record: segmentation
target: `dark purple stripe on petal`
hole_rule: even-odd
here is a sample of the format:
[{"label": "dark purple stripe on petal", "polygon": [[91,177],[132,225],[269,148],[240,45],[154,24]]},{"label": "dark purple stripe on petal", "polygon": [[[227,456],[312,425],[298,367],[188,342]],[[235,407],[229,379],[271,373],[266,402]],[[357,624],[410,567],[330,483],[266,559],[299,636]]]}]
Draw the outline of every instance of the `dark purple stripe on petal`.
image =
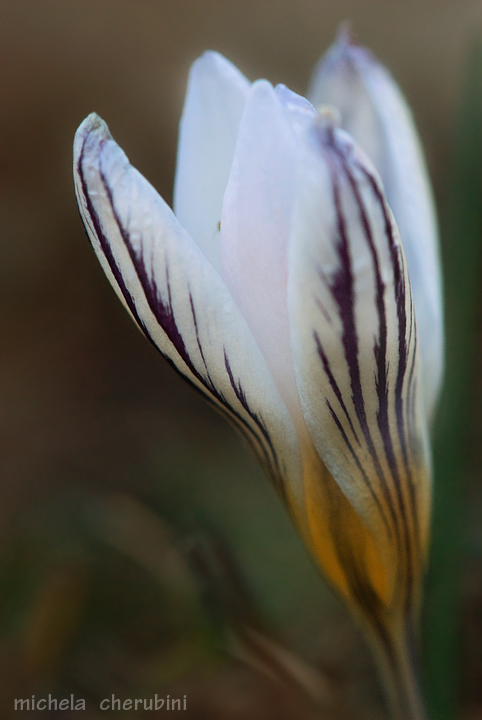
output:
[{"label": "dark purple stripe on petal", "polygon": [[[102,225],[99,217],[90,198],[83,170],[82,161],[84,149],[87,137],[84,140],[77,164],[77,171],[81,182],[83,197],[87,207],[88,216],[92,223],[92,232],[98,239],[105,257],[112,273],[134,318],[149,340],[156,346],[146,326],[138,314],[133,298],[126,286],[121,272],[115,260],[109,243],[103,231]],[[105,142],[104,140],[100,147],[100,152]],[[83,215],[81,219],[85,222]]]},{"label": "dark purple stripe on petal", "polygon": [[313,335],[316,345],[318,354],[322,362],[325,373],[327,376],[333,391],[349,423],[350,427],[358,445],[361,445],[357,435],[351,418],[349,414],[342,396],[342,394],[331,369],[330,364],[322,346],[318,333],[315,331]]},{"label": "dark purple stripe on petal", "polygon": [[[258,416],[248,408],[245,396],[243,407],[254,422],[258,432],[233,408],[229,404],[224,396],[214,385],[208,373],[199,335],[192,297],[190,299],[194,325],[200,354],[206,369],[205,378],[196,368],[189,354],[174,317],[168,271],[166,267],[167,302],[163,301],[161,294],[154,281],[149,277],[142,256],[135,252],[127,230],[123,225],[114,204],[112,192],[107,179],[100,168],[100,176],[121,236],[131,258],[151,311],[184,362],[195,378],[202,384],[202,388],[193,383],[190,377],[180,370],[174,361],[161,351],[138,312],[134,299],[126,285],[121,271],[114,257],[111,246],[103,230],[102,223],[89,195],[82,164],[86,136],[79,157],[77,169],[87,210],[87,214],[92,224],[91,231],[98,239],[102,250],[117,284],[134,318],[148,339],[176,371],[185,379],[217,409],[223,411],[256,452],[265,456],[265,463],[276,485],[282,490],[283,482],[279,463],[270,437],[264,425]],[[106,141],[101,141],[99,148],[99,159],[101,154]],[[266,441],[272,457],[268,457],[265,445]]]},{"label": "dark purple stripe on petal", "polygon": [[379,499],[375,493],[372,485],[361,463],[347,436],[343,427],[338,417],[332,407],[328,399],[325,400],[332,417],[360,473],[366,486],[367,486],[374,501],[377,506],[388,533],[391,537],[391,530],[385,513],[380,503]]},{"label": "dark purple stripe on petal", "polygon": [[399,359],[395,395],[395,405],[398,431],[406,469],[410,475],[410,470],[407,453],[403,403],[403,384],[407,369],[408,357],[407,334],[407,321],[406,310],[407,290],[405,284],[405,278],[402,267],[400,251],[395,240],[392,223],[381,191],[375,178],[364,167],[359,166],[368,181],[379,204],[384,220],[386,236],[394,274],[395,301],[396,301],[398,325],[398,355]]},{"label": "dark purple stripe on petal", "polygon": [[[378,422],[383,440],[387,459],[393,479],[399,507],[403,522],[404,535],[404,544],[407,560],[405,567],[406,609],[409,613],[412,600],[412,590],[414,586],[413,567],[415,550],[413,544],[419,549],[419,532],[415,490],[408,456],[406,439],[409,428],[406,403],[404,408],[403,388],[407,373],[408,356],[407,331],[407,290],[400,250],[396,242],[389,212],[381,190],[374,176],[365,168],[358,164],[368,182],[382,213],[386,240],[393,271],[395,299],[398,329],[398,358],[397,377],[395,385],[395,408],[397,428],[405,469],[407,486],[410,502],[410,509],[414,527],[414,535],[410,533],[401,479],[396,464],[387,412],[383,412],[382,397],[379,392],[380,403],[378,417]],[[363,204],[356,184],[353,178],[352,185],[361,209]],[[413,322],[413,306],[410,320]],[[412,336],[412,328],[408,327],[408,331]]]},{"label": "dark purple stripe on petal", "polygon": [[[216,401],[192,382],[191,378],[180,369],[172,359],[161,351],[151,335],[147,326],[139,315],[133,298],[126,286],[121,272],[116,262],[109,242],[103,231],[102,224],[90,198],[82,166],[83,151],[86,141],[85,137],[77,165],[77,170],[81,183],[83,196],[87,207],[88,216],[92,223],[91,230],[99,241],[103,253],[108,263],[112,273],[122,293],[128,307],[138,325],[154,348],[161,353],[170,366],[199,393],[214,407],[219,411],[220,407]],[[240,427],[242,434],[247,435],[243,432],[244,424],[242,418],[231,418],[232,421]],[[236,415],[234,410],[229,409],[229,415]],[[87,220],[82,216],[84,224]]]},{"label": "dark purple stripe on petal", "polygon": [[129,231],[124,227],[114,202],[112,191],[107,178],[103,172],[100,162],[100,176],[110,203],[111,209],[117,224],[118,228],[131,259],[144,292],[149,307],[161,327],[192,374],[203,384],[206,384],[195,366],[187,350],[184,340],[175,320],[173,308],[169,275],[169,269],[166,262],[166,271],[165,286],[167,290],[167,302],[163,299],[160,289],[153,278],[149,276],[142,253],[134,250]]},{"label": "dark purple stripe on petal", "polygon": [[[376,361],[376,385],[379,404],[377,415],[377,423],[383,443],[385,454],[394,483],[394,486],[403,523],[406,529],[405,536],[408,543],[407,520],[407,514],[398,465],[393,446],[388,414],[388,401],[389,395],[387,357],[387,322],[385,302],[385,285],[382,279],[379,258],[367,212],[357,183],[345,159],[343,159],[343,166],[359,210],[361,224],[363,228],[372,259],[376,286],[376,305],[379,323],[378,337],[374,345],[374,353]],[[403,350],[403,354],[399,359],[397,378],[397,390],[400,377],[400,363],[403,359],[406,368],[406,347],[405,336],[406,324],[405,305],[400,309],[396,291],[397,313],[399,330],[399,350]],[[385,234],[389,247],[394,246],[393,230],[387,214],[384,214],[385,226]],[[399,259],[390,252],[395,278],[395,289],[401,275],[401,269],[399,265],[393,265],[394,261]],[[400,342],[400,335],[403,334],[403,343]],[[402,385],[405,371],[401,378]]]},{"label": "dark purple stripe on petal", "polygon": [[231,367],[226,351],[225,350],[224,355],[225,366],[231,385],[240,403],[256,425],[265,442],[261,444],[264,449],[269,447],[271,458],[266,455],[266,460],[265,464],[275,469],[274,478],[278,478],[279,491],[284,495],[284,489],[282,485],[279,485],[279,480],[282,476],[277,455],[271,438],[265,424],[260,416],[251,409],[247,401],[246,395],[239,380],[236,383]]},{"label": "dark purple stripe on petal", "polygon": [[[113,195],[107,178],[100,167],[100,176],[120,233],[130,257],[143,290],[150,309],[158,323],[173,345],[182,360],[193,375],[221,404],[226,405],[226,400],[218,391],[210,380],[205,377],[199,372],[190,356],[185,343],[174,316],[169,270],[166,262],[165,286],[167,290],[167,300],[164,300],[160,289],[153,278],[149,276],[143,257],[142,252],[136,252],[132,243],[129,232],[124,226],[115,206]],[[199,344],[199,336],[197,332],[197,319],[193,316],[197,337]],[[145,332],[145,325],[141,324],[142,328]]]},{"label": "dark purple stripe on petal", "polygon": [[338,238],[336,245],[340,262],[340,267],[334,278],[330,288],[338,306],[343,329],[342,340],[345,357],[349,369],[353,403],[358,420],[380,479],[384,477],[370,431],[367,419],[361,381],[359,362],[359,346],[355,314],[354,279],[346,221],[343,213],[338,176],[338,170],[332,161],[331,165],[334,206],[336,211]]},{"label": "dark purple stripe on petal", "polygon": [[[397,428],[405,469],[405,485],[408,491],[413,528],[413,534],[409,531],[407,511],[401,479],[395,457],[388,417],[388,403],[385,411],[381,413],[384,407],[381,403],[378,418],[380,430],[383,440],[387,459],[393,479],[404,530],[404,546],[407,559],[405,571],[406,575],[406,605],[407,613],[412,600],[412,589],[414,585],[413,571],[415,548],[419,548],[418,516],[416,504],[415,491],[407,452],[406,437],[406,427],[403,397],[403,386],[406,378],[408,357],[407,334],[406,291],[405,276],[403,270],[400,250],[395,240],[392,222],[382,194],[374,178],[365,169],[364,176],[368,178],[370,187],[381,210],[384,223],[384,229],[394,276],[394,288],[398,330],[398,364],[395,388],[395,405]],[[388,386],[387,388],[387,404],[388,402]]]},{"label": "dark purple stripe on petal", "polygon": [[328,324],[332,326],[333,325],[331,316],[329,314],[324,306],[318,297],[315,297],[315,303],[325,319]]},{"label": "dark purple stripe on petal", "polygon": [[336,145],[333,134],[327,136],[323,134],[324,142],[329,138],[327,158],[331,174],[333,193],[333,198],[337,222],[337,239],[336,246],[340,263],[340,267],[331,284],[331,292],[338,306],[343,329],[342,334],[342,341],[345,357],[349,370],[353,405],[379,479],[384,498],[387,503],[395,531],[399,537],[398,519],[390,489],[385,478],[372,437],[368,423],[362,389],[358,354],[359,352],[355,313],[355,297],[354,278],[351,259],[347,226],[342,207],[339,180],[339,173],[343,170],[344,156]]},{"label": "dark purple stripe on petal", "polygon": [[[413,480],[408,454],[407,440],[413,432],[414,420],[410,418],[410,407],[411,387],[414,373],[416,353],[415,349],[416,343],[415,321],[413,303],[410,290],[407,294],[406,280],[402,265],[401,253],[394,236],[393,226],[388,209],[381,190],[374,176],[364,166],[358,165],[368,181],[381,210],[384,221],[385,232],[394,274],[394,287],[398,326],[398,365],[395,389],[395,409],[398,435],[402,453],[409,492],[411,511],[415,526],[415,536],[417,544],[419,543],[418,515],[416,505],[416,490]],[[412,340],[414,347],[411,368],[406,386],[405,401],[403,390],[407,376],[410,342]],[[407,299],[410,305],[410,318],[407,323]],[[407,333],[409,337],[407,342]]]},{"label": "dark purple stripe on petal", "polygon": [[190,304],[196,336],[197,343],[198,347],[204,366],[207,375],[212,385],[212,382],[209,376],[209,373],[202,346],[200,339],[197,318],[194,304],[191,292],[189,294]]}]

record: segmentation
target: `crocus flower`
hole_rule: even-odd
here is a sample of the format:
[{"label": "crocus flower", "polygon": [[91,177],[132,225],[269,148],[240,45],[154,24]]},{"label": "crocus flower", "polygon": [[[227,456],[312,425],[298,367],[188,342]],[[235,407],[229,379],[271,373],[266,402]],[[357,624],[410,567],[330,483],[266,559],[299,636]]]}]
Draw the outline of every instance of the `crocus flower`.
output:
[{"label": "crocus flower", "polygon": [[[211,51],[196,61],[191,70],[180,133],[173,211],[128,160],[98,116],[90,115],[76,132],[74,169],[77,199],[90,240],[111,283],[136,323],[167,360],[234,424],[253,447],[285,501],[312,554],[366,631],[380,654],[396,706],[407,716],[422,716],[413,686],[410,653],[427,545],[430,496],[430,466],[426,425],[431,409],[423,385],[424,347],[417,348],[418,307],[413,304],[409,275],[400,236],[379,175],[371,161],[346,132],[336,126],[334,111],[317,112],[309,102],[282,86],[274,88],[264,79],[251,84],[234,66]],[[387,135],[391,121],[402,131],[400,142],[416,148],[416,141],[392,81],[372,62],[365,75],[378,74],[400,104],[377,120]],[[397,207],[413,242],[423,246],[412,253],[417,282],[423,285],[425,259],[433,254],[433,238],[423,225],[415,238],[414,216]],[[403,186],[392,145],[379,141],[378,152],[389,161],[395,203],[398,183]],[[374,116],[380,112],[381,97],[374,91],[369,98]]]}]

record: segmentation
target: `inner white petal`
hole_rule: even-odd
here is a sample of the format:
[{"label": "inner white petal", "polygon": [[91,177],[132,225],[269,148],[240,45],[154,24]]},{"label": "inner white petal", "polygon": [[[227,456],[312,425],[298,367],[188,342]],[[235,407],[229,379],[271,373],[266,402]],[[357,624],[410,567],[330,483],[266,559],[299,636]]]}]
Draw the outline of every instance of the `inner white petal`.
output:
[{"label": "inner white petal", "polygon": [[298,145],[290,118],[277,93],[267,81],[258,81],[252,87],[240,126],[236,150],[225,196],[221,226],[222,272],[227,284],[243,313],[264,355],[286,402],[291,407],[298,404],[298,400],[290,345],[287,300],[287,250],[296,182]]},{"label": "inner white petal", "polygon": [[312,104],[305,98],[292,91],[283,84],[278,84],[275,89],[275,93],[282,104],[287,114],[289,120],[293,129],[296,134],[298,139],[302,138],[304,134],[316,115],[316,111]]},{"label": "inner white petal", "polygon": [[223,199],[234,154],[239,125],[250,85],[246,78],[224,57],[214,52],[207,52],[193,64],[191,69],[183,114],[181,121],[174,195],[174,212],[183,226],[196,241],[212,264],[220,270],[220,224]]}]

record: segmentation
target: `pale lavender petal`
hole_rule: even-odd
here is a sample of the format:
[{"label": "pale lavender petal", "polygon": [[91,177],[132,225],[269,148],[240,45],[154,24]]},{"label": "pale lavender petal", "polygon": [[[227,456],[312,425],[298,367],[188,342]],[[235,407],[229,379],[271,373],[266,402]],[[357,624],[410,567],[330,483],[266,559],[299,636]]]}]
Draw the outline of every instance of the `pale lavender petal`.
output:
[{"label": "pale lavender petal", "polygon": [[183,226],[200,246],[215,267],[219,267],[219,226],[224,195],[234,154],[239,125],[250,85],[244,76],[228,61],[218,53],[206,52],[191,67],[186,98],[180,128],[177,164],[174,192],[174,212]]},{"label": "pale lavender petal", "polygon": [[275,92],[288,115],[289,121],[298,138],[304,136],[306,129],[312,122],[316,115],[316,111],[312,104],[305,98],[293,92],[283,84],[280,84],[275,87]]},{"label": "pale lavender petal", "polygon": [[221,228],[223,274],[257,341],[284,396],[296,394],[289,343],[289,332],[286,295],[287,279],[287,250],[296,181],[298,147],[295,134],[286,111],[271,85],[265,81],[259,81],[252,86],[240,127],[234,160],[225,195]]}]

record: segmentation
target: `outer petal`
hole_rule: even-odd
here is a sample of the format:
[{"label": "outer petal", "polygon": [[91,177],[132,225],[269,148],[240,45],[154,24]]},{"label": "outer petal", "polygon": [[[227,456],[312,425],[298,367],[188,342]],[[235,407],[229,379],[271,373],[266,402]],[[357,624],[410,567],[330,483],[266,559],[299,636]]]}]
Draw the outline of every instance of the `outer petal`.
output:
[{"label": "outer petal", "polygon": [[295,188],[297,160],[297,142],[287,114],[274,89],[267,81],[258,81],[252,87],[240,127],[234,160],[225,195],[221,228],[223,275],[251,329],[285,398],[296,393],[289,342],[289,331],[286,294],[287,278],[287,250]]},{"label": "outer petal", "polygon": [[180,222],[215,266],[219,267],[219,228],[223,198],[233,158],[239,125],[250,85],[244,76],[225,58],[214,52],[206,52],[191,67],[185,104],[181,120],[174,197],[174,211]]},{"label": "outer petal", "polygon": [[368,154],[381,176],[387,199],[395,217],[404,247],[415,305],[423,372],[425,399],[428,415],[432,416],[440,387],[443,365],[443,338],[441,281],[437,231],[433,202],[424,161],[416,130],[408,107],[396,84],[388,73],[367,50],[352,43],[347,33],[342,32],[338,41],[320,62],[313,75],[310,97],[314,105],[327,104],[333,105],[341,112],[341,124]]},{"label": "outer petal", "polygon": [[420,388],[414,316],[406,264],[396,227],[382,191],[378,175],[346,134],[326,124],[316,124],[308,135],[293,222],[293,234],[290,251],[289,304],[292,342],[296,373],[303,411],[314,444],[340,488],[376,540],[376,547],[397,563],[394,574],[412,600],[426,555],[429,498],[429,466],[424,408],[420,406]]},{"label": "outer petal", "polygon": [[288,492],[285,483],[288,477],[294,489],[299,488],[299,452],[293,424],[251,333],[222,280],[155,190],[129,163],[124,153],[112,139],[105,123],[94,114],[86,119],[77,132],[74,149],[74,165],[76,189],[79,206],[88,234],[100,261],[115,290],[141,329],[173,366],[225,413],[250,442],[282,492]]}]

